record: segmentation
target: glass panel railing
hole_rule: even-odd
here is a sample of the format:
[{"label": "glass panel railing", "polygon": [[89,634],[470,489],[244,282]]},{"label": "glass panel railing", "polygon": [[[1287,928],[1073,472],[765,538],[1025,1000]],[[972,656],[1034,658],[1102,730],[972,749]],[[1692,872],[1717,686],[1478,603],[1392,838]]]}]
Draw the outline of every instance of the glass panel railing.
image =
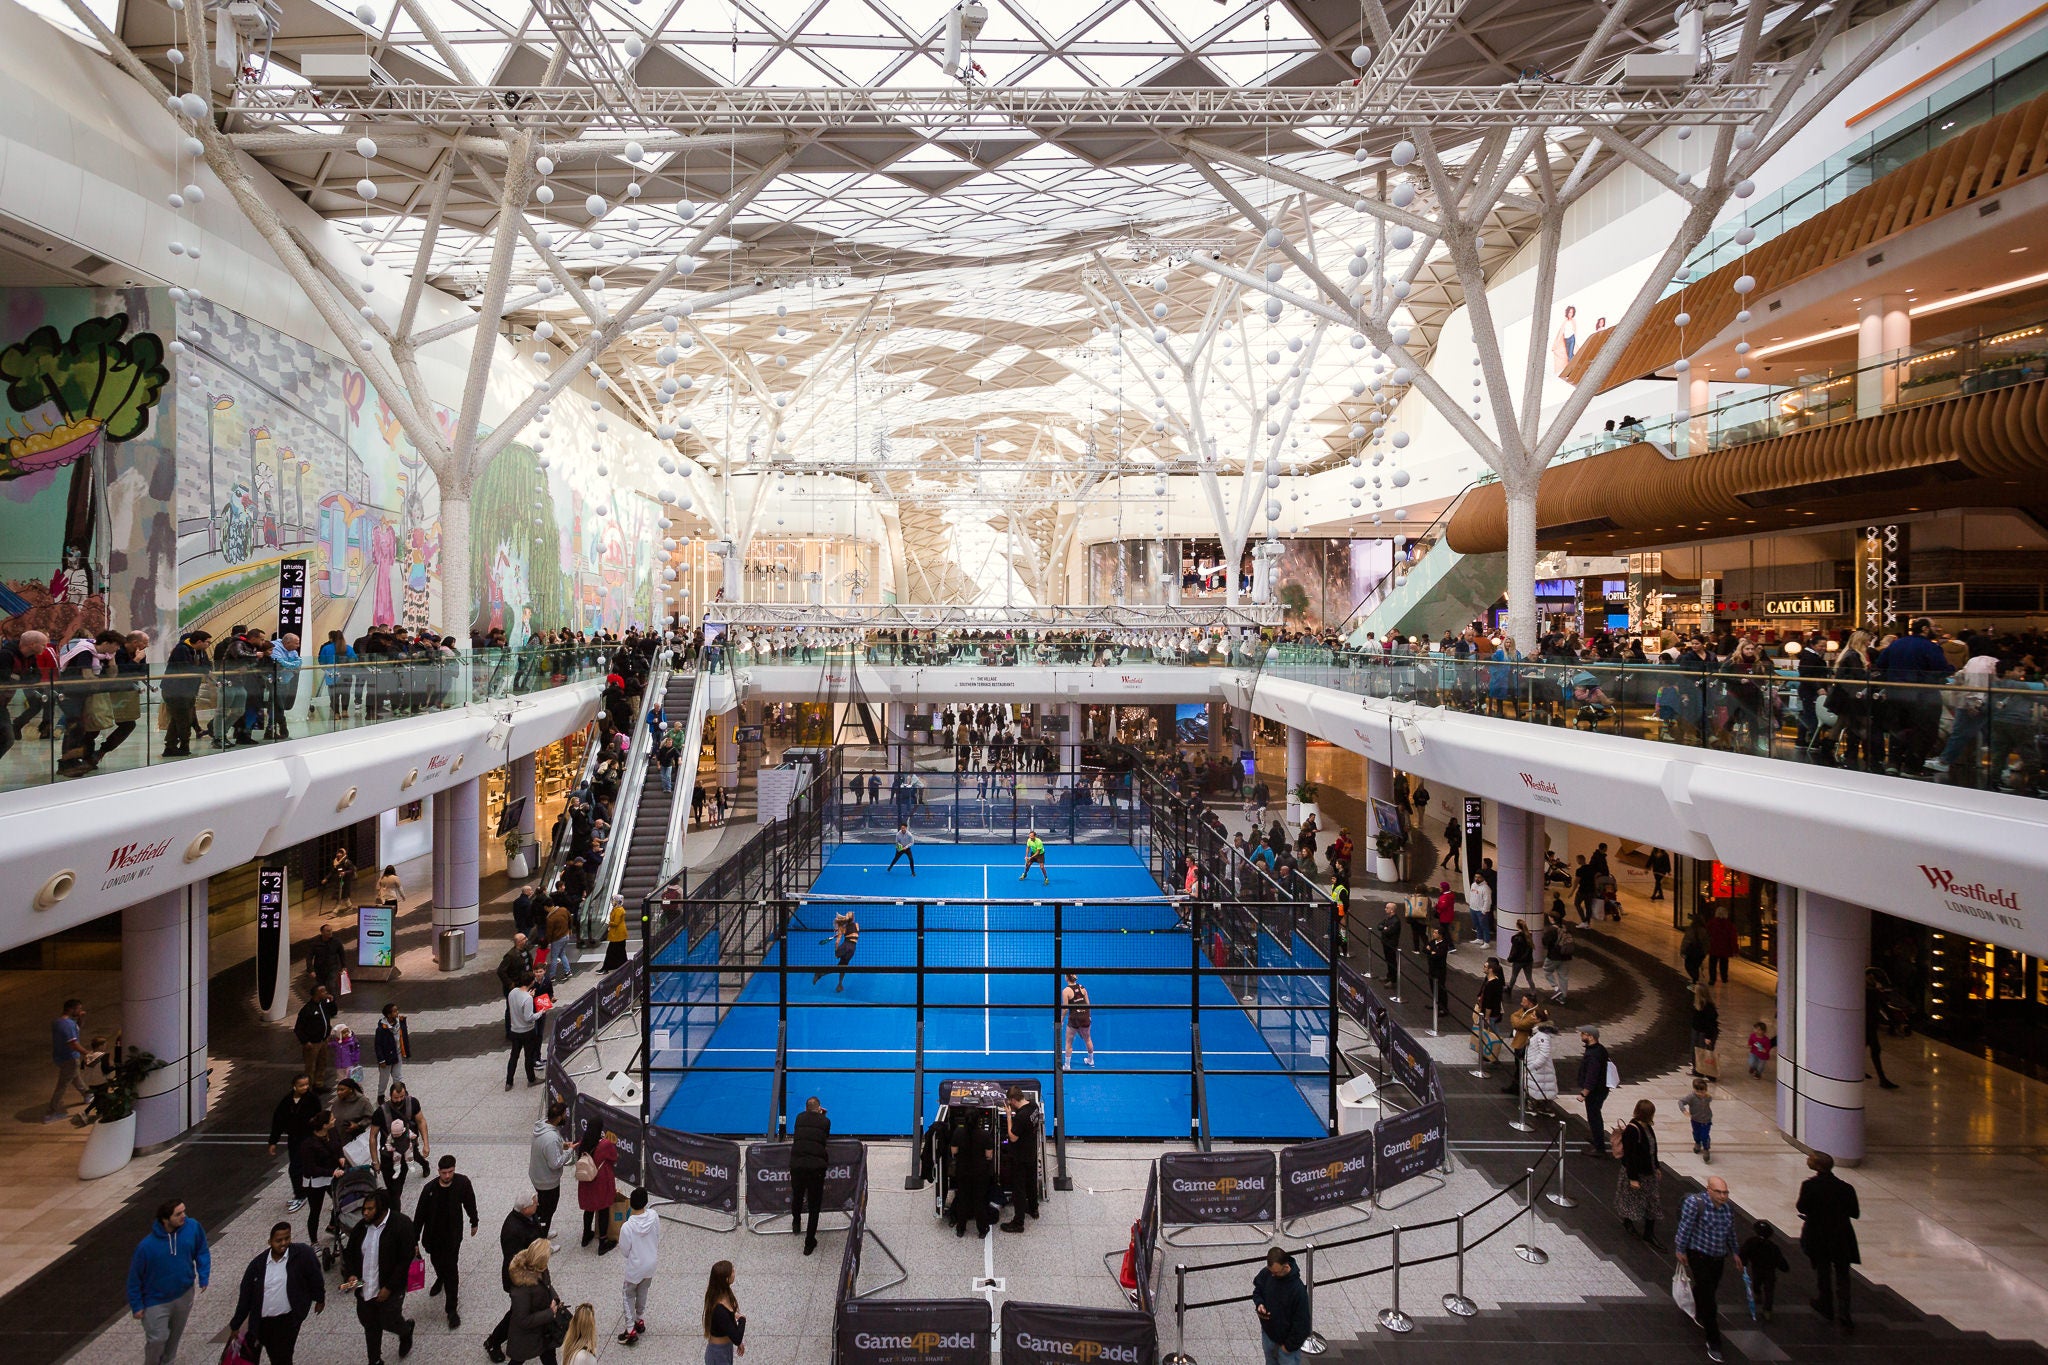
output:
[{"label": "glass panel railing", "polygon": [[[1712,230],[1665,291],[1666,296],[1740,258],[1743,252],[1786,232],[1932,150],[2048,91],[2048,29],[2044,29],[1908,107],[1872,131]],[[1745,225],[1755,230],[1755,239],[1745,247],[1734,239]]]},{"label": "glass panel railing", "polygon": [[93,774],[148,768],[253,745],[349,730],[492,699],[531,693],[603,675],[609,647],[596,645],[524,650],[485,649],[336,664],[302,662],[296,667],[265,657],[168,666],[104,657],[97,674],[75,664],[48,683],[0,676],[0,701],[7,713],[0,725],[0,790],[15,790]]},{"label": "glass panel railing", "polygon": [[721,646],[732,667],[865,664],[928,667],[990,668],[1020,666],[1108,668],[1143,664],[1200,667],[1252,667],[1260,653],[1257,640],[1248,634],[1180,631],[1080,632],[1011,632],[996,637],[923,631],[904,639],[883,638],[881,631],[868,638],[823,641],[800,629],[750,633]]},{"label": "glass panel railing", "polygon": [[1264,673],[1348,692],[1533,723],[2033,796],[2048,796],[2043,759],[2048,730],[2048,684],[2033,666],[2014,667],[1996,682],[1976,685],[1831,674],[1801,678],[1789,657],[1767,659],[1752,673],[1657,665],[1457,659],[1444,655],[1315,650],[1300,647],[1268,662]]},{"label": "glass panel railing", "polygon": [[1698,413],[1631,422],[1568,442],[1552,463],[1563,463],[1644,442],[1676,460],[1879,415],[1946,398],[1989,391],[2048,377],[2048,319],[2002,322],[1922,342],[1892,355],[1814,373],[1793,385],[1730,396]]}]

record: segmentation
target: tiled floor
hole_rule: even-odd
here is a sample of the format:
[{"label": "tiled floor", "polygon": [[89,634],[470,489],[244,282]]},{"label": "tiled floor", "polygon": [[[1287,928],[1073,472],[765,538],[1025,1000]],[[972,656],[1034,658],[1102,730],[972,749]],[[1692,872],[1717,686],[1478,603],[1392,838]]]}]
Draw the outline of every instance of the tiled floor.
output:
[{"label": "tiled floor", "polygon": [[[2048,1085],[1916,1034],[1884,1042],[1884,1064],[1898,1091],[1866,1086],[1867,1158],[1857,1170],[1842,1172],[1860,1191],[1862,1274],[1892,1288],[1924,1312],[2002,1338],[2048,1342],[2048,1181]],[[1768,1217],[1796,1236],[1795,1193],[1807,1173],[1803,1156],[1776,1129],[1774,1072],[1750,1078],[1742,1045],[1752,1020],[1776,1021],[1776,973],[1738,958],[1718,998],[1724,1030],[1716,1098],[1713,1170],[1728,1180],[1737,1202],[1752,1216]],[[1573,995],[1580,1008],[1560,1012],[1559,1069],[1568,1077],[1579,1053],[1571,1025],[1599,1021],[1609,1045],[1655,1033],[1646,1010],[1658,1001],[1675,1020],[1683,1012],[1685,983],[1668,905],[1623,886],[1624,919],[1596,924],[1592,936],[1615,941],[1614,965],[1639,981],[1637,1004],[1615,1017],[1586,1013],[1588,971],[1601,961],[1597,948],[1575,963]],[[1625,1116],[1638,1097],[1656,1102],[1664,1162],[1681,1175],[1701,1179],[1706,1169],[1675,1106],[1690,1086],[1689,1052],[1682,1025],[1642,1066],[1622,1062],[1625,1084],[1606,1104],[1611,1121]],[[1308,767],[1315,779],[1362,791],[1364,779],[1358,757],[1329,746],[1311,745]],[[1463,794],[1433,787],[1435,802],[1420,827],[1432,837]],[[1477,949],[1455,954],[1458,966],[1476,971]]]}]

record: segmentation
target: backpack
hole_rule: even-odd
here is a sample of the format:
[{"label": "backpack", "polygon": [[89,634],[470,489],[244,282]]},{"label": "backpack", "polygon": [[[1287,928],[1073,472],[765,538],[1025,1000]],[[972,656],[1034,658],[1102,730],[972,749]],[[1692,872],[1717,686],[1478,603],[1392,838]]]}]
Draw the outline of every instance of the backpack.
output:
[{"label": "backpack", "polygon": [[1615,1159],[1621,1159],[1624,1155],[1624,1139],[1626,1124],[1616,1124],[1610,1131],[1608,1135],[1608,1147],[1610,1156]]},{"label": "backpack", "polygon": [[1568,924],[1559,925],[1556,949],[1554,956],[1560,961],[1571,961],[1574,955],[1574,939]]}]

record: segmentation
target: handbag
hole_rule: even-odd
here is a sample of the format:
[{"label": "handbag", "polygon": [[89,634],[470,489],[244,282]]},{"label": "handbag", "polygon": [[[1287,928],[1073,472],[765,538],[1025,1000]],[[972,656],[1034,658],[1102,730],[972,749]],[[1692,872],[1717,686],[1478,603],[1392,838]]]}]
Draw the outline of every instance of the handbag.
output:
[{"label": "handbag", "polygon": [[352,993],[352,978],[345,967],[339,974],[339,996],[346,996]]},{"label": "handbag", "polygon": [[229,1335],[220,1358],[220,1365],[254,1365],[250,1358],[249,1343],[251,1332],[236,1332]]},{"label": "handbag", "polygon": [[1676,1262],[1674,1268],[1671,1283],[1671,1294],[1677,1305],[1690,1317],[1697,1321],[1697,1313],[1692,1281],[1685,1262]]},{"label": "handbag", "polygon": [[[406,1281],[406,1293],[418,1292],[426,1288],[426,1266],[423,1258],[417,1255],[409,1263]],[[400,1156],[401,1171],[404,1163],[404,1157]]]}]

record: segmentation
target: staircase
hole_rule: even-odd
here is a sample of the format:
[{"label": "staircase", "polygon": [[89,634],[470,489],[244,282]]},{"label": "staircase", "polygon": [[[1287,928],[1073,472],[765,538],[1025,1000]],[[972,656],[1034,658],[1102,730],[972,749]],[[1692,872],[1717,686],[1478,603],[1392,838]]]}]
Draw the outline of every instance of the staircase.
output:
[{"label": "staircase", "polygon": [[[639,905],[660,885],[660,872],[669,834],[673,802],[684,793],[665,792],[650,753],[650,766],[640,785],[638,801],[627,837],[629,841],[617,891],[626,903],[629,925],[637,925]],[[683,727],[690,713],[696,678],[694,674],[670,673],[661,704],[671,727]],[[686,742],[682,764],[694,765],[695,753]]]}]

